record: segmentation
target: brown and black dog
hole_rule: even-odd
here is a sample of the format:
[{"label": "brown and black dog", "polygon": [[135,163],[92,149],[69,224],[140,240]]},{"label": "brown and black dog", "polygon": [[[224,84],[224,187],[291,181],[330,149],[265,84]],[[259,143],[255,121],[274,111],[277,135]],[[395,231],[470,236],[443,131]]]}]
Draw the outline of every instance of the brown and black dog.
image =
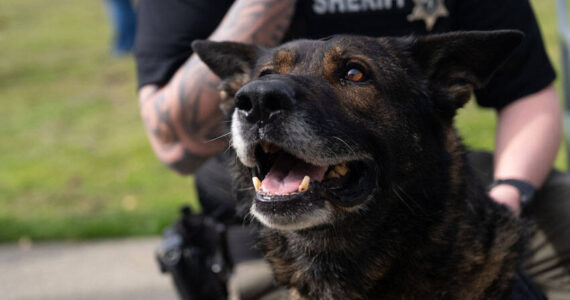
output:
[{"label": "brown and black dog", "polygon": [[224,93],[235,100],[235,109],[231,110],[232,145],[239,159],[235,165],[239,198],[246,202],[250,212],[262,224],[260,245],[273,268],[277,281],[289,288],[293,299],[504,299],[514,297],[519,260],[524,247],[524,226],[507,209],[490,200],[466,163],[465,150],[452,124],[456,110],[469,100],[473,90],[484,85],[521,41],[522,34],[515,31],[494,31],[490,32],[461,32],[417,38],[379,38],[348,36],[335,36],[319,40],[297,40],[272,49],[238,43],[197,41],[192,46],[200,57],[223,81]]}]

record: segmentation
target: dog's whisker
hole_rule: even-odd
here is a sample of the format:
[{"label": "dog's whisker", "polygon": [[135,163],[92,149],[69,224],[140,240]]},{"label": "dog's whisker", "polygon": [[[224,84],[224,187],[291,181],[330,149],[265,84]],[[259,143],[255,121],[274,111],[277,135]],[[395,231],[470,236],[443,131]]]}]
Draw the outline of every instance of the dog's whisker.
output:
[{"label": "dog's whisker", "polygon": [[249,188],[244,188],[236,189],[239,191],[245,191],[254,190],[254,188],[252,187],[247,187]]},{"label": "dog's whisker", "polygon": [[[233,139],[231,137],[228,143],[228,144],[227,148],[222,152],[225,154],[231,149],[232,145],[232,143]],[[236,159],[237,161],[237,156]]]},{"label": "dog's whisker", "polygon": [[411,213],[415,215],[416,213],[416,212],[409,204],[399,193],[396,188],[397,188],[397,185],[393,185],[392,188],[392,190],[399,200],[401,200],[404,205],[409,209]]},{"label": "dog's whisker", "polygon": [[407,194],[405,190],[399,185],[395,184],[395,188],[397,188],[405,197],[407,199],[413,203],[415,207],[417,207],[420,211],[424,212],[422,206],[415,200]]},{"label": "dog's whisker", "polygon": [[205,142],[205,143],[209,143],[220,139],[225,137],[231,134],[231,130],[230,132],[228,132],[219,136],[206,141]]},{"label": "dog's whisker", "polygon": [[338,140],[344,144],[351,152],[354,155],[356,155],[356,153],[352,147],[345,141],[341,138],[337,136],[334,136],[332,137]]},{"label": "dog's whisker", "polygon": [[249,210],[245,215],[243,219],[245,224],[247,222],[251,222],[253,221],[255,217],[253,215]]}]

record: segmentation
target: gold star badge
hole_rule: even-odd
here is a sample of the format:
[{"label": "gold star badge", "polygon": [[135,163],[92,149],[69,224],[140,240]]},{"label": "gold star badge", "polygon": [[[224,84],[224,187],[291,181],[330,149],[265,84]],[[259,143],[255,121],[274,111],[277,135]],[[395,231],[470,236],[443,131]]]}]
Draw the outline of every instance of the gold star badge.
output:
[{"label": "gold star badge", "polygon": [[446,17],[450,14],[445,6],[444,0],[414,0],[415,6],[411,14],[407,16],[408,21],[411,22],[421,20],[425,22],[427,32],[431,31],[436,22],[439,17]]}]

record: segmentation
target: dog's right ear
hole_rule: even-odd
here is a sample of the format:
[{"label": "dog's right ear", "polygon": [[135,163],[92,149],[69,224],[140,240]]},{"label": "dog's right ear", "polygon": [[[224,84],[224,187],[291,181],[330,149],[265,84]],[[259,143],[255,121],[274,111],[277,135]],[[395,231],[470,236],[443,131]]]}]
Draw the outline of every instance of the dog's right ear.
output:
[{"label": "dog's right ear", "polygon": [[208,67],[219,77],[223,80],[239,75],[240,76],[245,75],[249,77],[255,63],[256,58],[261,49],[260,47],[243,43],[229,42],[216,42],[204,40],[195,40],[191,45],[193,50]]},{"label": "dog's right ear", "polygon": [[490,79],[494,73],[507,59],[520,43],[523,37],[522,32],[513,30],[499,30],[495,31],[482,31],[458,32],[428,36],[416,39],[412,45],[412,54],[422,70],[426,73],[431,85],[444,90],[450,94],[453,101],[452,105],[454,110],[464,105],[470,98],[473,90],[483,87]]}]

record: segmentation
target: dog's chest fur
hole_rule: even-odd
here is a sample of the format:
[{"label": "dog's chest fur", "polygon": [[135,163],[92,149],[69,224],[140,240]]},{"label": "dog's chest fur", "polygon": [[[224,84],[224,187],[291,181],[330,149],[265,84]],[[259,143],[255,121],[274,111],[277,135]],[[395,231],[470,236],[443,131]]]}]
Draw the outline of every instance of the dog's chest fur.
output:
[{"label": "dog's chest fur", "polygon": [[[506,210],[492,205],[477,207],[475,212],[468,207],[450,204],[441,211],[429,216],[418,214],[410,219],[410,212],[393,210],[390,218],[383,213],[369,214],[348,220],[342,228],[326,228],[309,232],[285,232],[269,229],[262,229],[260,245],[273,268],[277,281],[290,288],[290,299],[508,299],[510,285],[519,260],[519,256],[524,246],[520,224],[510,216]],[[463,196],[468,191],[460,191]]]}]

